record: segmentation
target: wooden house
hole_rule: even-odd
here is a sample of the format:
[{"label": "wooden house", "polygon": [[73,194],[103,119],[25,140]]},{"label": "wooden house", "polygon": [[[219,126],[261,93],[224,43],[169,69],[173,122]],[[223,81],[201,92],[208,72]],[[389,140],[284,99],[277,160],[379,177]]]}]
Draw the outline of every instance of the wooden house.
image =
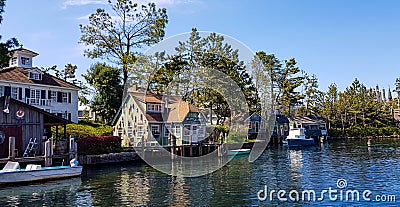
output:
[{"label": "wooden house", "polygon": [[0,69],[0,96],[9,96],[12,98],[36,107],[44,110],[57,116],[70,120],[76,124],[78,121],[78,93],[80,87],[44,72],[39,68],[33,66],[33,60],[38,54],[30,50],[23,48],[18,48],[12,52],[9,67],[3,68]]},{"label": "wooden house", "polygon": [[43,142],[46,137],[51,137],[51,126],[64,126],[64,133],[66,124],[72,123],[72,122],[47,112],[43,110],[12,98],[4,96],[0,98],[0,157],[7,157],[9,154],[9,137],[15,137],[16,147],[18,151],[17,156],[21,157],[23,154],[31,138],[32,138],[32,142],[36,137],[36,155],[43,155]]},{"label": "wooden house", "polygon": [[193,105],[182,100],[177,96],[165,96],[153,94],[149,94],[132,90],[128,94],[124,100],[113,121],[114,131],[114,135],[122,137],[124,146],[138,146],[143,144],[152,145],[158,144],[163,145],[169,145],[170,140],[168,140],[170,133],[176,137],[176,144],[179,145],[192,143],[196,143],[205,138],[206,134],[206,119],[199,109]]},{"label": "wooden house", "polygon": [[306,133],[305,131],[306,136],[313,137],[322,137],[322,136],[326,137],[327,135],[327,130],[326,123],[323,119],[315,117],[309,116],[299,116],[297,117],[290,117],[289,119],[290,123],[289,124],[290,128],[302,128],[306,129]]}]

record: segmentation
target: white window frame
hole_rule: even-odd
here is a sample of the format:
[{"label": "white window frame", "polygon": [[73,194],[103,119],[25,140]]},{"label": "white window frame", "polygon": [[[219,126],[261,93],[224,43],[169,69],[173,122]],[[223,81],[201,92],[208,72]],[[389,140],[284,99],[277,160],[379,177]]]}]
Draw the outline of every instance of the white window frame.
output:
[{"label": "white window frame", "polygon": [[18,100],[19,96],[19,87],[11,87],[11,98]]},{"label": "white window frame", "polygon": [[62,92],[62,103],[68,103],[68,93],[64,92]]},{"label": "white window frame", "polygon": [[[151,132],[153,136],[155,135],[160,135],[161,134],[160,127],[159,125],[151,125]],[[156,134],[157,133],[153,133],[153,128],[157,130],[155,131],[158,131],[158,133]]]},{"label": "white window frame", "polygon": [[190,136],[191,134],[191,125],[186,124],[186,126],[185,124],[183,128],[184,132],[183,136]]},{"label": "white window frame", "polygon": [[176,124],[173,128],[172,126],[172,131],[174,135],[174,136],[179,137],[181,137],[181,126],[177,125]]},{"label": "white window frame", "polygon": [[57,102],[57,91],[51,91],[51,95],[50,99],[55,102]]},{"label": "white window frame", "polygon": [[18,58],[16,57],[12,57],[11,60],[11,65],[13,65],[17,64],[17,62]]},{"label": "white window frame", "polygon": [[22,65],[30,65],[30,62],[31,58],[23,57],[21,57],[21,61]]},{"label": "white window frame", "polygon": [[161,104],[152,104],[148,103],[147,106],[148,107],[147,110],[149,112],[162,112],[162,108]]},{"label": "white window frame", "polygon": [[137,137],[142,137],[144,133],[144,126],[142,125],[138,125],[137,128]]}]

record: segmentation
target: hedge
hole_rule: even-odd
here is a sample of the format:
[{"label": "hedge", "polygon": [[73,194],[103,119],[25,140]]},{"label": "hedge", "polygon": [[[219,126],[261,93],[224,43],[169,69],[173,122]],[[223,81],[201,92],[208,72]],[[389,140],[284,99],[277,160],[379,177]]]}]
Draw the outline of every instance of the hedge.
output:
[{"label": "hedge", "polygon": [[95,155],[113,153],[121,152],[122,150],[121,143],[121,139],[117,136],[92,136],[94,137],[83,138],[76,141],[78,145],[78,154],[81,155]]}]

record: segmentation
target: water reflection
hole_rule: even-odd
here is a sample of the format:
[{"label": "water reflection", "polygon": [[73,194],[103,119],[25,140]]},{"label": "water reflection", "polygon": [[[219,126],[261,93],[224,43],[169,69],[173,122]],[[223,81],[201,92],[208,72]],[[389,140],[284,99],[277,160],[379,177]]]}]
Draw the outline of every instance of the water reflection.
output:
[{"label": "water reflection", "polygon": [[[314,147],[299,149],[289,149],[285,147],[277,147],[266,150],[261,157],[252,163],[248,162],[248,157],[237,157],[214,173],[199,177],[189,178],[178,176],[171,176],[161,173],[145,164],[129,164],[93,167],[86,167],[82,178],[48,182],[24,186],[6,187],[0,188],[0,206],[156,206],[367,206],[371,203],[362,203],[330,202],[326,200],[319,202],[280,202],[276,200],[262,202],[257,199],[257,192],[267,184],[268,189],[299,190],[312,189],[316,191],[336,187],[336,182],[340,177],[347,180],[349,189],[370,190],[374,193],[400,195],[400,184],[397,179],[400,172],[400,140],[374,140],[368,145],[367,140],[353,140],[333,141]],[[173,166],[169,163],[171,169],[178,172],[184,168],[187,163],[176,161]],[[380,203],[374,202],[373,206],[396,206],[397,203]]]}]

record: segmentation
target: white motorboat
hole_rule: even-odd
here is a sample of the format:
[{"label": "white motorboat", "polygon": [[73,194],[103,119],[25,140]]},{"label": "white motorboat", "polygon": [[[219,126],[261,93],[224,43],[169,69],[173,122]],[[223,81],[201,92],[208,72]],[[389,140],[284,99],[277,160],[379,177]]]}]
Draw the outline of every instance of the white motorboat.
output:
[{"label": "white motorboat", "polygon": [[77,159],[72,159],[69,166],[64,166],[42,167],[39,165],[32,164],[28,164],[26,168],[22,169],[21,170],[18,162],[13,162],[9,161],[1,171],[0,169],[0,184],[4,184],[26,182],[31,182],[36,181],[56,179],[60,179],[80,176],[82,172],[82,166],[78,166]]},{"label": "white motorboat", "polygon": [[289,133],[288,137],[286,138],[287,144],[290,147],[294,147],[307,146],[314,145],[314,139],[306,137],[305,134],[305,129],[303,128],[294,128],[290,130]]}]

